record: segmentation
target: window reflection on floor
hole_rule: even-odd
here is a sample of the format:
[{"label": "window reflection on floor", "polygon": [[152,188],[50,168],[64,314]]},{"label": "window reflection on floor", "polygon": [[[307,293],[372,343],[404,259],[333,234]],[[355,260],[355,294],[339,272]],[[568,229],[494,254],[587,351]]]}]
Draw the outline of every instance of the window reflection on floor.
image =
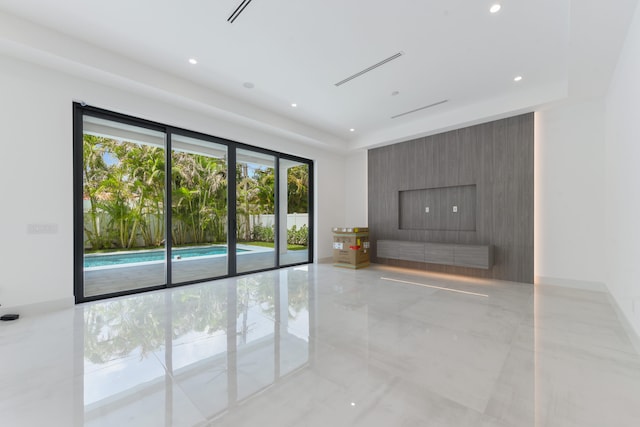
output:
[{"label": "window reflection on floor", "polygon": [[119,425],[130,424],[134,419],[145,425],[172,423],[176,413],[181,415],[180,424],[191,425],[199,421],[184,419],[189,406],[195,406],[193,412],[212,418],[269,386],[284,376],[305,366],[309,359],[309,288],[307,280],[295,281],[296,270],[248,277],[230,281],[221,281],[163,292],[146,294],[89,305],[84,310],[85,333],[84,344],[84,425],[100,424]]}]

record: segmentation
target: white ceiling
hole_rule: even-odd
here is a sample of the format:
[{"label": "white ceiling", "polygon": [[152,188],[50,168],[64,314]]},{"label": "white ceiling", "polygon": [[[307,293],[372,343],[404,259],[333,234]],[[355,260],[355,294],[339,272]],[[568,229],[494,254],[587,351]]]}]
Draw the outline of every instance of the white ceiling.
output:
[{"label": "white ceiling", "polygon": [[[555,0],[253,0],[232,25],[227,19],[242,0],[0,0],[0,52],[16,53],[16,45],[46,56],[51,64],[61,59],[143,85],[154,86],[209,107],[222,117],[336,150],[370,147],[537,108],[568,96],[596,96],[604,94],[637,0],[617,0],[610,2]],[[404,55],[339,87],[333,84],[398,52]],[[393,119],[395,115],[444,100],[449,102]],[[499,2],[503,8],[496,14],[488,13],[491,4]],[[252,90],[242,86],[245,81],[256,85]],[[188,64],[188,58],[197,58],[198,65]],[[524,76],[520,83],[512,80],[517,75]]]}]

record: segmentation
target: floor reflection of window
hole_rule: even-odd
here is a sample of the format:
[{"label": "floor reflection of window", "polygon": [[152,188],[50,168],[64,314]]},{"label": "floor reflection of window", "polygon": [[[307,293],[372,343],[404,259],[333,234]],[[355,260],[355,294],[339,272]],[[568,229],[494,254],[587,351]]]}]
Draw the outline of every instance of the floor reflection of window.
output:
[{"label": "floor reflection of window", "polygon": [[233,283],[220,282],[177,289],[170,294],[146,294],[115,301],[102,302],[84,307],[84,425],[108,420],[109,425],[123,425],[135,420],[141,424],[163,425],[177,420],[191,420],[187,424],[195,424],[199,421],[186,409],[194,407],[209,419],[219,416],[240,402],[273,385],[290,373],[307,365],[309,358],[309,288],[305,268],[298,271],[286,270],[239,278]]},{"label": "floor reflection of window", "polygon": [[164,425],[166,412],[151,409],[171,407],[171,402],[167,402],[167,397],[171,395],[171,387],[167,387],[167,372],[157,357],[165,345],[166,319],[164,313],[164,294],[148,294],[140,297],[107,302],[86,307],[84,311],[85,330],[84,339],[85,354],[84,369],[84,425],[131,425],[133,419],[138,425]]},{"label": "floor reflection of window", "polygon": [[206,286],[192,287],[176,290],[171,301],[172,321],[171,363],[172,369],[172,377],[202,414],[211,417],[225,410],[229,403],[227,390],[228,378],[227,318],[229,314],[227,302],[227,289],[224,283],[216,283]]},{"label": "floor reflection of window", "polygon": [[306,268],[299,270],[280,270],[280,319],[279,369],[280,377],[294,371],[308,362],[309,354],[309,288],[306,280],[307,274]]}]

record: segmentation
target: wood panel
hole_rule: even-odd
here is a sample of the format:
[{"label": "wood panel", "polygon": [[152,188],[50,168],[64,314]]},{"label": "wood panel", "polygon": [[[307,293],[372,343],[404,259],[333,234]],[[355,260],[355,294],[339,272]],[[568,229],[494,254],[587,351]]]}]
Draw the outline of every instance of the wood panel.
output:
[{"label": "wood panel", "polygon": [[383,240],[378,240],[377,245],[378,251],[377,255],[379,259],[383,258],[396,260],[427,263],[431,264],[446,265],[484,269],[488,269],[492,267],[493,263],[492,248],[490,245],[464,245],[444,243],[430,243]]},{"label": "wood panel", "polygon": [[454,265],[486,269],[491,267],[493,263],[492,251],[490,245],[455,245],[453,249],[454,255]]},{"label": "wood panel", "polygon": [[[476,231],[476,185],[471,185],[399,191],[399,228],[407,230],[453,230]],[[456,211],[452,210],[455,205]]]},{"label": "wood panel", "polygon": [[380,257],[403,260],[424,262],[425,256],[425,248],[423,243],[389,241],[380,241],[378,247],[378,252]]},{"label": "wood panel", "polygon": [[[396,260],[393,265],[402,265],[449,273],[464,274],[523,282],[533,283],[533,161],[534,121],[533,112],[522,115],[370,150],[368,154],[368,206],[370,237],[372,244],[373,261],[378,262],[375,244],[376,240],[446,243],[493,246],[494,264],[490,270],[482,270]],[[455,224],[448,229],[401,229],[400,224],[400,192],[441,187],[451,187],[475,184],[476,192],[475,217],[475,230],[465,230],[461,223]],[[417,210],[419,202],[413,201],[413,209]]]},{"label": "wood panel", "polygon": [[422,261],[431,263],[449,265],[454,265],[454,249],[452,245],[448,244],[444,244],[424,243],[424,249],[425,255]]}]

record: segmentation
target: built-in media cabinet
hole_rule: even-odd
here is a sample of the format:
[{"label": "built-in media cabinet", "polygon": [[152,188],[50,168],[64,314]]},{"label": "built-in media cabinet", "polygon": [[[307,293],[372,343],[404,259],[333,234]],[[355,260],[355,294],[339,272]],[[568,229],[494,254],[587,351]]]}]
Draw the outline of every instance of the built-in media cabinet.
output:
[{"label": "built-in media cabinet", "polygon": [[377,257],[382,258],[438,264],[485,269],[490,269],[493,264],[493,251],[491,245],[471,245],[440,243],[417,242],[390,240],[377,240]]}]

